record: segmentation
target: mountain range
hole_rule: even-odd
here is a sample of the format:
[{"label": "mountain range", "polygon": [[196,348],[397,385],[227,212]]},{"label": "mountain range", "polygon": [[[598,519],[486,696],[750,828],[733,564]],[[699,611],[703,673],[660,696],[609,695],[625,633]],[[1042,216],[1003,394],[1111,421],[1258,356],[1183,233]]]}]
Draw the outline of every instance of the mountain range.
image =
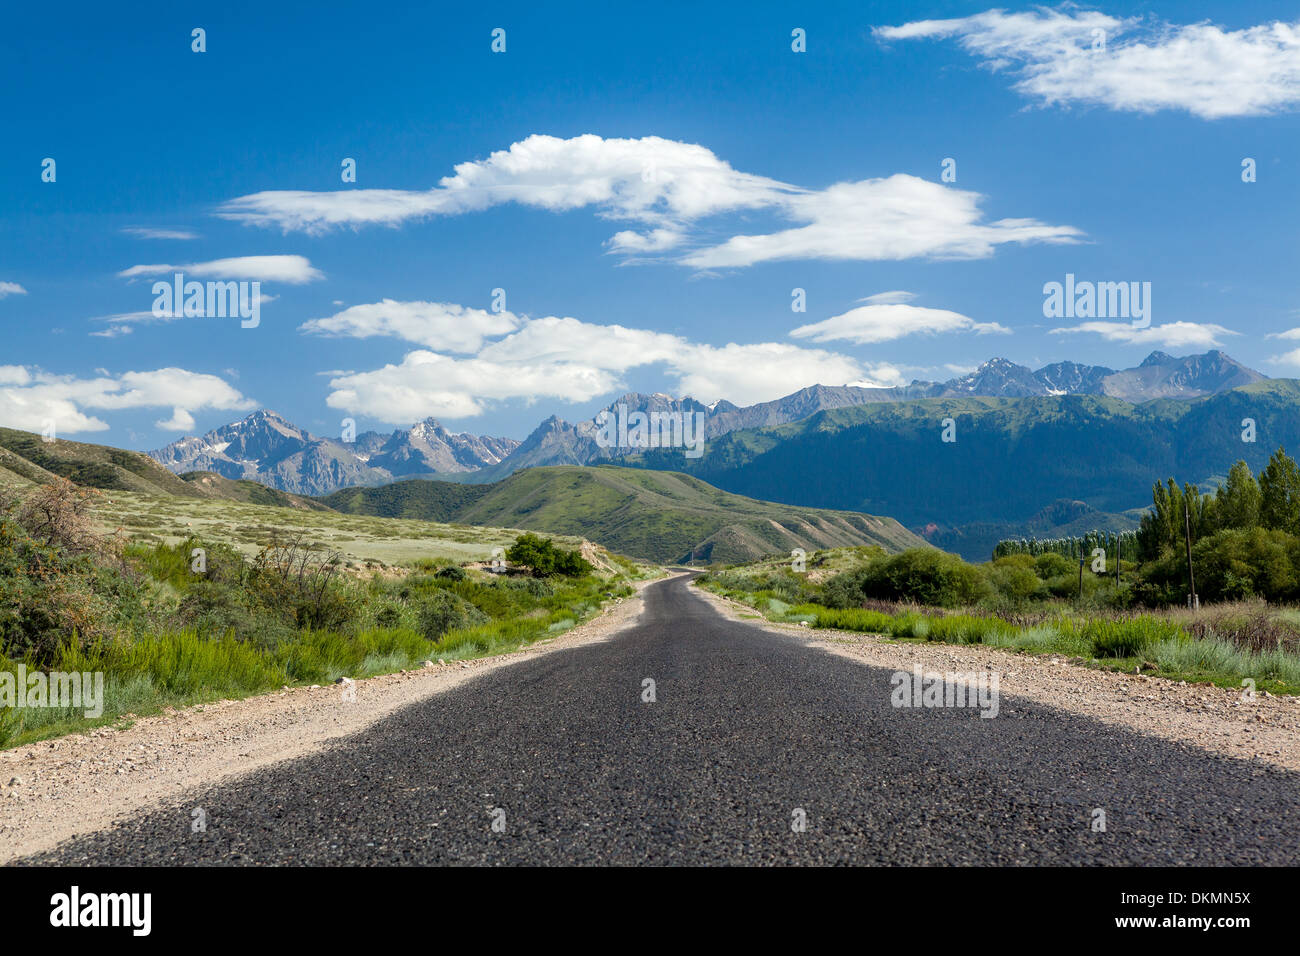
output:
[{"label": "mountain range", "polygon": [[[304,495],[323,495],[345,487],[383,485],[396,479],[423,477],[475,483],[494,483],[525,467],[612,462],[639,454],[639,447],[602,447],[596,419],[571,423],[552,415],[522,441],[451,432],[432,418],[388,435],[368,431],[349,443],[310,434],[273,412],[264,410],[198,437],[185,437],[149,454],[174,473],[209,471],[230,479],[258,481],[281,490]],[[736,431],[790,424],[833,409],[941,398],[973,396],[1015,398],[1081,395],[1111,396],[1133,403],[1162,399],[1193,399],[1257,382],[1266,377],[1214,349],[1206,353],[1179,358],[1153,351],[1138,367],[1120,371],[1066,361],[1050,364],[1035,371],[1001,358],[990,359],[971,373],[940,383],[919,381],[898,388],[813,385],[772,401],[742,407],[725,400],[711,404],[659,394],[626,394],[607,407],[612,411],[622,405],[635,412],[703,415],[705,440],[711,441]]]},{"label": "mountain range", "polygon": [[[107,504],[121,503],[118,492],[138,493],[142,511],[126,521],[131,530],[182,539],[190,533],[190,522],[180,518],[169,527],[162,514],[186,514],[185,501],[212,499],[291,509],[454,523],[456,541],[475,540],[475,531],[464,526],[518,529],[582,537],[632,557],[665,562],[703,561],[740,562],[793,551],[869,545],[895,551],[925,543],[893,519],[866,514],[777,504],[731,494],[684,474],[615,467],[548,467],[525,469],[495,484],[469,484],[413,479],[378,486],[348,488],[320,499],[306,498],[249,480],[232,480],[208,471],[176,476],[143,453],[69,440],[46,442],[33,433],[0,428],[0,499],[23,495],[30,489],[61,477],[108,492]],[[281,511],[259,518],[268,525],[297,524],[301,519]],[[251,530],[233,526],[237,519],[213,511],[228,532]],[[180,509],[165,505],[166,500],[181,501]]]},{"label": "mountain range", "polygon": [[431,418],[387,435],[371,431],[357,435],[354,442],[318,437],[291,423],[271,410],[259,410],[239,421],[213,430],[201,437],[186,436],[149,455],[174,473],[211,472],[229,479],[257,481],[290,493],[319,495],[348,486],[385,484],[397,479],[469,472],[500,463],[519,446],[518,440],[453,433]]}]

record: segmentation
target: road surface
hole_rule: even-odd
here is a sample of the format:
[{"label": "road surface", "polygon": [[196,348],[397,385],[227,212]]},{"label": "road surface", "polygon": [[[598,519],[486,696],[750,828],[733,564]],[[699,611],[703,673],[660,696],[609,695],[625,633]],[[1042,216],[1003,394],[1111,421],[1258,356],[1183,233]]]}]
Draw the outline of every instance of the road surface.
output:
[{"label": "road surface", "polygon": [[[1292,863],[1300,841],[1300,775],[1264,765],[1226,759],[1003,694],[995,720],[968,709],[896,709],[890,705],[891,672],[854,663],[803,641],[724,619],[680,577],[649,586],[641,622],[608,640],[533,658],[485,674],[398,713],[326,751],[265,769],[197,794],[182,806],[148,812],[23,862],[86,864],[1225,864]],[[1095,809],[1106,812],[1106,832],[1093,831]],[[205,829],[194,832],[195,808],[201,808]],[[654,681],[654,702],[644,700],[647,679]]]}]

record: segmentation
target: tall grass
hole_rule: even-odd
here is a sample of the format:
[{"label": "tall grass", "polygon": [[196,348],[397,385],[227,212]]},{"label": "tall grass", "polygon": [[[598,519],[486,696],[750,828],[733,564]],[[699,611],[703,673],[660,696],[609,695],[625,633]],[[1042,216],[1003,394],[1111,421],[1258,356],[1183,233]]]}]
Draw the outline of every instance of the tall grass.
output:
[{"label": "tall grass", "polygon": [[741,602],[764,610],[774,621],[804,621],[817,627],[947,643],[978,644],[1038,654],[1058,654],[1127,669],[1148,661],[1170,676],[1208,680],[1234,686],[1247,677],[1259,682],[1276,682],[1276,691],[1300,694],[1300,646],[1294,639],[1293,627],[1300,627],[1300,611],[1279,610],[1257,602],[1243,602],[1205,610],[1198,615],[1176,611],[1161,613],[1081,617],[1075,612],[1038,613],[1010,620],[998,615],[948,612],[911,605],[874,602],[868,607],[830,608],[810,602],[791,606],[767,593],[749,592],[717,582],[712,587]]},{"label": "tall grass", "polygon": [[90,720],[81,708],[0,708],[0,748],[113,721],[129,714],[142,715],[170,706],[183,706],[216,699],[243,697],[289,685],[328,684],[342,677],[367,677],[417,666],[425,659],[461,659],[506,652],[567,630],[599,611],[606,592],[625,597],[631,588],[598,578],[574,580],[549,589],[525,583],[515,587],[486,587],[463,583],[453,589],[474,596],[502,617],[477,626],[451,630],[431,641],[409,626],[373,627],[344,632],[299,630],[270,645],[237,639],[232,632],[221,635],[202,634],[192,629],[163,630],[85,644],[74,640],[60,646],[52,659],[40,661],[30,655],[20,661],[0,657],[0,670],[15,673],[20,662],[31,671],[103,672],[104,678],[103,716]]}]

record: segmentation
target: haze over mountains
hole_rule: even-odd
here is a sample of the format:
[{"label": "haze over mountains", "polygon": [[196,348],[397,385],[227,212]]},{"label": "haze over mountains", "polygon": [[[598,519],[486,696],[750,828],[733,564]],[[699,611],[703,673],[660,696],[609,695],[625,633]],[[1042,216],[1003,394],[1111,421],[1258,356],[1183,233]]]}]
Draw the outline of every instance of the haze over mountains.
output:
[{"label": "haze over mountains", "polygon": [[[521,468],[611,461],[639,454],[640,448],[601,447],[595,420],[572,423],[551,415],[523,440],[452,433],[432,418],[386,435],[371,431],[358,435],[353,443],[316,436],[264,409],[200,437],[186,437],[150,454],[173,472],[211,471],[227,478],[255,480],[294,494],[323,495],[344,487],[381,485],[399,478],[425,477],[479,483],[499,481]],[[1105,395],[1136,403],[1164,398],[1192,399],[1259,381],[1266,377],[1217,350],[1180,358],[1154,351],[1138,367],[1121,371],[1066,361],[1051,364],[1035,371],[1001,358],[990,359],[971,373],[941,383],[918,381],[894,388],[813,385],[776,400],[743,407],[724,400],[709,406],[693,399],[631,393],[610,404],[610,410],[622,405],[633,411],[703,415],[706,441],[740,430],[785,425],[837,408],[938,398],[979,396],[1017,398],[1068,395]]]}]

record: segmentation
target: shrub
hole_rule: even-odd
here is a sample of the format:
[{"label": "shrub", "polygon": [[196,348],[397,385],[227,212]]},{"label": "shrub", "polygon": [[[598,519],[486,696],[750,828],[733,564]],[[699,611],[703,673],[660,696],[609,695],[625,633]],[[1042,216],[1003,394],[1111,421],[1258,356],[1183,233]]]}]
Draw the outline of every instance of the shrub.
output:
[{"label": "shrub", "polygon": [[947,607],[974,604],[988,592],[988,585],[980,569],[966,563],[956,556],[930,548],[918,548],[905,551],[869,565],[861,575],[861,588],[864,596]]},{"label": "shrub", "polygon": [[464,629],[487,623],[489,617],[472,604],[451,591],[441,589],[434,592],[420,602],[417,609],[417,631],[428,640],[437,640],[452,629]]}]

